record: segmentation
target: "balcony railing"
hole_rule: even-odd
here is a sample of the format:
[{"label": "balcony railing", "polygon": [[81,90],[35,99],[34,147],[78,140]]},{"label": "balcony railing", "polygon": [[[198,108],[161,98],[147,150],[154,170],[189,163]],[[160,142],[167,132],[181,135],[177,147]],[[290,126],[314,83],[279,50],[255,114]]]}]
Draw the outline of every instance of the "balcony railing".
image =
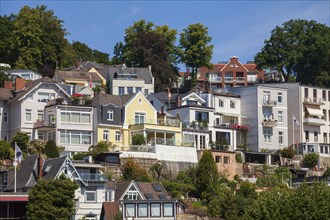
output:
[{"label": "balcony railing", "polygon": [[147,143],[153,146],[158,145],[166,145],[173,146],[175,145],[175,141],[174,139],[166,138],[151,138],[149,142]]},{"label": "balcony railing", "polygon": [[245,77],[236,77],[236,82],[245,82]]},{"label": "balcony railing", "polygon": [[104,182],[108,181],[108,175],[101,174],[97,173],[85,173],[81,172],[80,174],[79,172],[80,177],[85,181],[87,182],[96,181],[106,181]]},{"label": "balcony railing", "polygon": [[248,76],[247,77],[247,81],[250,83],[254,83],[258,81],[257,77],[253,76],[254,77]]},{"label": "balcony railing", "polygon": [[233,82],[233,77],[224,77],[224,81],[227,82]]},{"label": "balcony railing", "polygon": [[50,127],[55,127],[56,125],[56,124],[55,120],[51,122],[50,121],[42,120],[43,121],[38,121],[33,124],[34,129],[35,128]]},{"label": "balcony railing", "polygon": [[313,125],[320,126],[325,125],[325,119],[323,118],[309,117],[305,117],[303,122],[305,122],[303,123],[309,125]]},{"label": "balcony railing", "polygon": [[274,106],[276,105],[276,101],[274,100],[263,100],[262,105],[265,106],[269,107]]},{"label": "balcony railing", "polygon": [[139,125],[143,124],[158,125],[165,126],[176,127],[180,127],[180,120],[178,119],[157,119],[156,121],[152,119],[147,119],[147,120],[140,122],[134,120],[130,120],[129,123],[131,125]]},{"label": "balcony railing", "polygon": [[277,126],[277,120],[269,119],[264,119],[262,123],[262,126],[267,127],[273,127]]},{"label": "balcony railing", "polygon": [[209,80],[211,82],[222,82],[222,77],[210,77]]},{"label": "balcony railing", "polygon": [[317,99],[319,98],[304,98],[304,104],[320,105],[321,105],[325,104],[323,103],[321,98]]}]

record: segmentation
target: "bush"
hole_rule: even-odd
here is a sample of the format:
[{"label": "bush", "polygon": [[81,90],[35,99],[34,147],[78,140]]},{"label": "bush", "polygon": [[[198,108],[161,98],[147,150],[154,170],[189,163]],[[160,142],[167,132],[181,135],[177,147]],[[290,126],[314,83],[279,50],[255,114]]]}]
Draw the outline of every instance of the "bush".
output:
[{"label": "bush", "polygon": [[236,154],[235,157],[237,163],[242,163],[243,161],[241,154]]},{"label": "bush", "polygon": [[132,144],[135,145],[142,145],[146,143],[146,140],[144,136],[142,135],[144,134],[135,134],[132,138]]},{"label": "bush", "polygon": [[45,154],[48,156],[46,157],[53,158],[59,157],[59,152],[57,148],[56,143],[52,140],[48,140],[45,146]]},{"label": "bush", "polygon": [[314,167],[316,165],[317,165],[319,157],[319,155],[315,153],[310,153],[305,155],[304,154],[303,162],[304,166],[309,167],[307,168],[311,168]]},{"label": "bush", "polygon": [[84,155],[80,153],[76,154],[73,155],[73,160],[84,160]]},{"label": "bush", "polygon": [[294,157],[296,153],[292,146],[284,148],[281,150],[280,149],[280,153],[282,157],[287,158],[293,159],[292,158]]}]

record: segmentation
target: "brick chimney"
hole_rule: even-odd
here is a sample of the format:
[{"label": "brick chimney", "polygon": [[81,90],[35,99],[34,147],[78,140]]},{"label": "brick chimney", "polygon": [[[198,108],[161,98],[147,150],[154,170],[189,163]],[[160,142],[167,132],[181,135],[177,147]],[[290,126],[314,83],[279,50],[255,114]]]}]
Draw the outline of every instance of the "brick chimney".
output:
[{"label": "brick chimney", "polygon": [[17,77],[16,76],[15,83],[15,91],[18,91],[24,88],[25,86],[25,80],[21,78]]},{"label": "brick chimney", "polygon": [[42,172],[43,163],[42,158],[40,153],[39,152],[38,161],[38,179],[42,179],[43,171]]},{"label": "brick chimney", "polygon": [[4,81],[4,88],[7,89],[12,89],[13,88],[12,81]]}]

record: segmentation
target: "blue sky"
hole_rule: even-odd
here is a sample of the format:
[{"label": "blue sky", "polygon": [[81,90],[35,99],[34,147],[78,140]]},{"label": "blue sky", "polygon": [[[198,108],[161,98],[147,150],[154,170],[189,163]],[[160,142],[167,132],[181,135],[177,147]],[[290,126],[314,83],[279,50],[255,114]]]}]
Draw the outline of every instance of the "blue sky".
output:
[{"label": "blue sky", "polygon": [[61,0],[49,1],[34,1],[0,0],[0,14],[4,15],[12,13],[17,14],[24,5],[32,7],[43,4],[49,9],[53,10],[56,16],[64,21],[64,28],[70,33],[67,37],[70,41],[74,40],[86,43],[90,48],[109,53],[112,57],[114,45],[119,41],[123,41],[125,28],[132,25],[136,21],[143,19],[150,21],[157,25],[166,25],[177,30],[179,33],[190,24],[201,23],[209,28],[209,34],[212,38],[211,42],[214,46],[212,62],[228,61],[231,56],[238,56],[242,63],[254,59],[255,54],[262,48],[265,39],[269,38],[272,30],[277,26],[291,19],[299,19],[314,20],[329,26],[330,20],[330,0],[278,1],[239,1],[235,0],[229,1],[188,1],[117,1],[106,0],[96,1],[67,1]]}]

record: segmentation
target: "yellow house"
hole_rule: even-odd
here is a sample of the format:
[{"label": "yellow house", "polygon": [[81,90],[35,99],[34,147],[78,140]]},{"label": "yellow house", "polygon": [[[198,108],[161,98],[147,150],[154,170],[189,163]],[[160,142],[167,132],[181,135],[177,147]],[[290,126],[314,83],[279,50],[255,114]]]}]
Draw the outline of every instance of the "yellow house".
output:
[{"label": "yellow house", "polygon": [[166,145],[181,145],[182,135],[182,125],[179,118],[166,116],[164,113],[157,113],[156,109],[151,104],[141,92],[137,92],[139,93],[120,96],[101,93],[94,97],[92,100],[93,105],[98,109],[94,112],[97,112],[97,141],[108,141],[117,146],[112,150],[129,150],[132,146],[132,137],[136,134],[142,134],[146,138],[148,146],[154,146],[155,144]]}]

